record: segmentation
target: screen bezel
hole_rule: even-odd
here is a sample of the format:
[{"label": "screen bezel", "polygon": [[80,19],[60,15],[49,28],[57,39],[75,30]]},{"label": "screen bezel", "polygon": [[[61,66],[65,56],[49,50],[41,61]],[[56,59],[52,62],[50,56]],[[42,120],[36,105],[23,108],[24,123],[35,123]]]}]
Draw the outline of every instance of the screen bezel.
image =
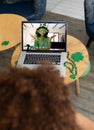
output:
[{"label": "screen bezel", "polygon": [[[47,21],[48,22],[44,21],[22,21],[22,28],[21,26],[22,32],[22,51],[31,52],[53,52],[51,53],[56,52],[66,52],[67,44],[67,30],[68,26],[67,28],[68,24],[66,21],[56,21],[52,22],[54,21],[49,22]],[[24,50],[23,47],[23,24],[26,23],[64,23],[65,25],[65,42],[66,46],[64,50]]]}]

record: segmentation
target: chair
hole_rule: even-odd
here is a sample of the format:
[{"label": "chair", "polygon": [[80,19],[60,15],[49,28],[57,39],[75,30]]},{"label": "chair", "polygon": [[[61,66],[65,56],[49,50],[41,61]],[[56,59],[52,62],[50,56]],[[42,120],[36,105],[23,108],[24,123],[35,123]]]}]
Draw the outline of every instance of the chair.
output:
[{"label": "chair", "polygon": [[42,19],[43,15],[45,14],[46,8],[46,0],[0,0],[0,14],[4,13],[8,13],[17,14],[22,16],[29,20],[38,20]]},{"label": "chair", "polygon": [[94,0],[84,0],[84,7],[85,17],[85,21],[86,31],[89,37],[86,47],[89,48],[92,42],[93,40],[94,42]]}]

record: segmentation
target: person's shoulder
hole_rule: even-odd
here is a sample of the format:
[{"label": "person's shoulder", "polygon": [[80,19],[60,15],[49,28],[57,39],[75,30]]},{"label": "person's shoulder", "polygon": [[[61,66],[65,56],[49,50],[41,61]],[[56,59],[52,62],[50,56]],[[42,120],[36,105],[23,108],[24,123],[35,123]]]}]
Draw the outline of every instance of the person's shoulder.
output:
[{"label": "person's shoulder", "polygon": [[83,115],[77,112],[76,113],[76,120],[77,124],[81,127],[82,130],[94,130],[94,121],[93,121],[89,119]]}]

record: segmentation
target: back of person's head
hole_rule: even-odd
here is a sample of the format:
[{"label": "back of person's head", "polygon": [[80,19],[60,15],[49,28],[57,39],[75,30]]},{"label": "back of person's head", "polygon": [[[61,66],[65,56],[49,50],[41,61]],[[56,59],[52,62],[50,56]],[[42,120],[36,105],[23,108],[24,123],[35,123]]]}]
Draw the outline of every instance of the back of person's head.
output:
[{"label": "back of person's head", "polygon": [[68,88],[64,83],[64,79],[60,77],[59,72],[52,67],[53,66],[48,67],[43,65],[38,68],[33,70],[23,69],[11,68],[8,72],[1,74],[0,75],[0,130],[79,130],[79,128],[76,123],[75,118],[75,113],[72,105],[70,99]]}]

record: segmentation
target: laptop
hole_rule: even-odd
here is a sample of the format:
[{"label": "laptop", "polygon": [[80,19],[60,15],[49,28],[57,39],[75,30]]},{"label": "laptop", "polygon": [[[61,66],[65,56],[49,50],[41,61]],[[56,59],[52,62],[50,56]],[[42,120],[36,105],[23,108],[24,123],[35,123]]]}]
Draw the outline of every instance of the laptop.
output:
[{"label": "laptop", "polygon": [[53,22],[41,22],[27,21],[23,21],[22,24],[22,51],[19,58],[17,65],[17,67],[26,67],[30,69],[38,67],[42,62],[47,61],[53,64],[56,68],[60,70],[60,75],[64,77],[65,76],[66,68],[65,69],[64,63],[66,60],[66,52],[67,34],[67,22],[63,21]]}]

